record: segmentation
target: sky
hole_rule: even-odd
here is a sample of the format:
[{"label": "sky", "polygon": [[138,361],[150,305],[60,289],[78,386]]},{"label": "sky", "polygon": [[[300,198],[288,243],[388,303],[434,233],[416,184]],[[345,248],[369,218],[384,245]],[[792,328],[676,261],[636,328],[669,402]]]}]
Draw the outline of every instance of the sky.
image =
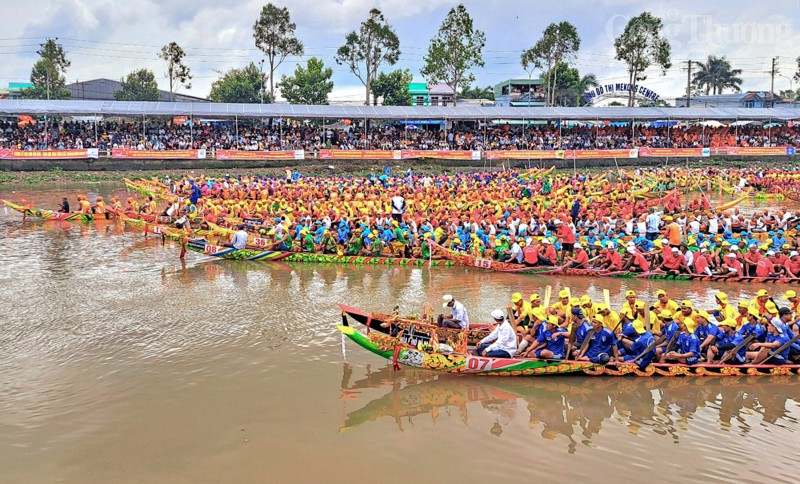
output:
[{"label": "sky", "polygon": [[[775,77],[775,91],[800,87],[800,82],[790,81],[798,69],[796,58],[800,55],[800,0],[760,2],[734,0],[672,1],[613,0],[538,2],[464,0],[477,28],[485,32],[487,41],[483,52],[485,67],[475,69],[476,85],[490,86],[509,78],[528,76],[519,63],[520,52],[534,44],[549,23],[568,20],[576,26],[583,43],[574,64],[582,74],[594,73],[602,84],[627,82],[626,66],[615,58],[613,43],[629,18],[647,10],[664,20],[664,33],[672,45],[672,66],[663,76],[659,70],[651,68],[642,84],[668,100],[684,94],[686,83],[685,60],[704,60],[710,55],[727,56],[734,68],[743,69],[743,90],[769,90],[771,60],[775,56],[779,74]],[[205,98],[220,73],[263,58],[253,43],[252,28],[265,1],[173,0],[30,0],[26,2],[0,0],[0,8],[6,19],[0,41],[0,85],[28,81],[39,44],[49,37],[58,37],[72,63],[66,74],[68,82],[101,78],[118,79],[137,68],[152,68],[162,89],[168,89],[164,62],[156,57],[162,45],[175,41],[184,48],[193,77],[191,89],[178,91]],[[364,87],[348,69],[334,62],[336,49],[343,44],[345,35],[367,18],[370,8],[379,7],[400,38],[401,52],[399,63],[382,69],[409,68],[417,81],[425,81],[419,73],[430,40],[455,2],[440,0],[274,0],[275,5],[288,7],[297,28],[296,35],[305,44],[305,56],[287,58],[276,73],[276,81],[314,55],[334,69],[335,89],[329,97],[331,104],[364,102]]]}]

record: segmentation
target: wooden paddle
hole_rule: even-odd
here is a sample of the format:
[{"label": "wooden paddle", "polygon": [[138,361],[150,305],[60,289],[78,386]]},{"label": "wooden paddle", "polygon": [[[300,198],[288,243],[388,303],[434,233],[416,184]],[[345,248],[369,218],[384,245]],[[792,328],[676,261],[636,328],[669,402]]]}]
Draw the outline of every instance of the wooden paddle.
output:
[{"label": "wooden paddle", "polygon": [[658,340],[654,340],[650,345],[633,360],[634,365],[638,361],[644,356],[651,351],[656,347],[662,343],[663,343],[666,338],[666,334],[658,338]]},{"label": "wooden paddle", "polygon": [[612,309],[610,307],[610,294],[608,289],[603,289],[603,293],[604,303],[608,309]]},{"label": "wooden paddle", "polygon": [[732,349],[726,352],[723,356],[719,362],[720,365],[723,364],[736,354],[741,348],[747,346],[755,338],[755,334],[751,334],[740,343]]},{"label": "wooden paddle", "polygon": [[667,354],[671,349],[677,339],[678,336],[680,332],[676,331],[670,339],[670,340],[667,345],[663,354]]},{"label": "wooden paddle", "polygon": [[545,290],[544,301],[544,306],[546,311],[549,308],[550,304],[551,297],[552,291],[552,286],[548,285]]},{"label": "wooden paddle", "polygon": [[593,328],[586,336],[582,344],[578,354],[575,359],[577,360],[584,356],[585,353],[588,348],[589,343],[596,332]]}]

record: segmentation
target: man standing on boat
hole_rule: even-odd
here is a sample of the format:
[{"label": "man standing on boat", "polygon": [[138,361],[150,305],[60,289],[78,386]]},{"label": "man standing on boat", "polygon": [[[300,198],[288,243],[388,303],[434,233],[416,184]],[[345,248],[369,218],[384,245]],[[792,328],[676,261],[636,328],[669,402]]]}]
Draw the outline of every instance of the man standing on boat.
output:
[{"label": "man standing on boat", "polygon": [[491,314],[496,326],[490,334],[481,340],[478,346],[477,351],[480,356],[496,358],[509,358],[517,351],[517,335],[501,309],[495,309]]},{"label": "man standing on boat", "polygon": [[451,309],[451,314],[447,317],[441,314],[439,315],[437,323],[439,327],[459,329],[469,329],[469,320],[466,308],[461,302],[455,300],[453,296],[448,294],[442,297],[444,302],[443,307]]}]

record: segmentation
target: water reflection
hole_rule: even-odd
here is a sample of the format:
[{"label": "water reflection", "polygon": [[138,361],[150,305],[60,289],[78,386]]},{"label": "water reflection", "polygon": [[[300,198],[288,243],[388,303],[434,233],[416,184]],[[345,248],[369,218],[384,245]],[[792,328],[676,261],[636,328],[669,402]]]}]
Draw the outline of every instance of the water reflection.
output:
[{"label": "water reflection", "polygon": [[562,439],[571,454],[577,452],[581,444],[588,446],[603,432],[622,429],[634,436],[649,432],[677,443],[687,435],[712,429],[746,435],[755,425],[792,426],[798,424],[798,416],[792,413],[800,383],[791,376],[718,378],[588,378],[581,376],[505,379],[459,377],[420,370],[404,370],[395,374],[389,364],[373,372],[369,365],[361,378],[353,375],[365,370],[354,370],[345,363],[340,398],[352,408],[366,389],[389,389],[386,393],[346,413],[340,430],[348,430],[385,418],[394,420],[398,431],[409,431],[416,419],[429,419],[434,423],[445,414],[466,426],[481,425],[479,431],[502,437],[506,428],[524,425],[533,436],[548,440]]}]

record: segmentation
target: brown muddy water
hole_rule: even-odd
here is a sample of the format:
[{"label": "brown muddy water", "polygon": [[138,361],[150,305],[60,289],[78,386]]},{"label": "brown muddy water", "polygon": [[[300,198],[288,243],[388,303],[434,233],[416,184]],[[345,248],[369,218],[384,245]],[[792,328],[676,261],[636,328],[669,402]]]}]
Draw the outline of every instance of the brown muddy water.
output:
[{"label": "brown muddy water", "polygon": [[[535,292],[550,284],[602,299],[602,289],[609,288],[614,306],[622,305],[624,290],[636,289],[645,300],[654,300],[656,289],[665,288],[673,299],[687,298],[709,307],[718,288],[735,299],[753,296],[758,287],[687,282],[536,277],[450,269],[397,268],[214,261],[190,252],[182,265],[176,248],[109,221],[75,224],[27,220],[0,208],[0,482],[155,483],[250,482],[501,482],[617,480],[795,482],[800,456],[797,445],[800,414],[800,380],[796,377],[708,379],[550,377],[520,378],[466,378],[405,369],[395,374],[387,362],[342,339],[334,326],[341,321],[336,301],[372,311],[385,311],[398,304],[402,312],[419,312],[424,304],[438,304],[442,294],[451,293],[465,303],[473,321],[486,319],[493,308],[504,307],[511,291]],[[34,200],[38,206],[56,207],[63,189],[0,193],[0,198]],[[117,189],[101,185],[98,191],[105,196]]]}]

